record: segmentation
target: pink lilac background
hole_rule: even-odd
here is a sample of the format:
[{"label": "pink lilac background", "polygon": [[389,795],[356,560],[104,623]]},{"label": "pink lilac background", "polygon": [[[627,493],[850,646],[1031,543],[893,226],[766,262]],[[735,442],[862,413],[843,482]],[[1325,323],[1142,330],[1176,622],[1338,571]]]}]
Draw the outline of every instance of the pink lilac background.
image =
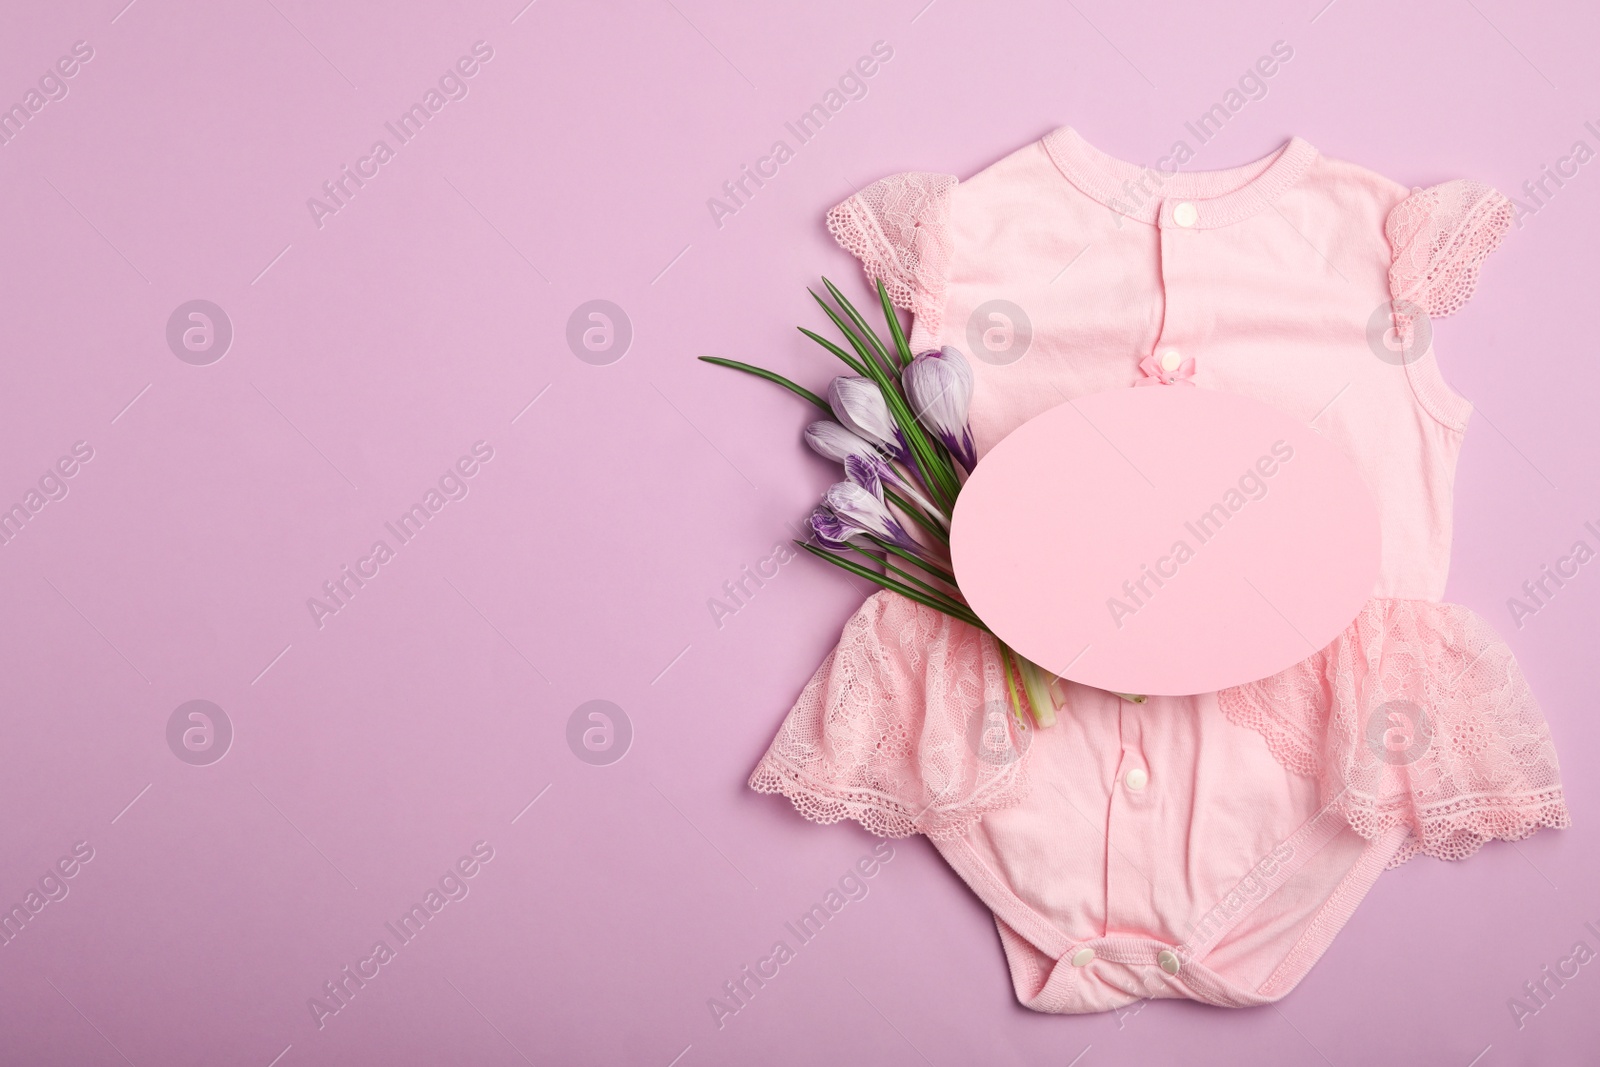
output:
[{"label": "pink lilac background", "polygon": [[[1505,602],[1599,520],[1591,314],[1600,164],[1590,164],[1520,220],[1466,312],[1436,327],[1447,375],[1478,407],[1460,465],[1453,599],[1479,610],[1507,634],[1546,708],[1564,765],[1575,826],[1452,865],[1422,859],[1384,876],[1316,970],[1279,1006],[1237,1013],[1168,1001],[1119,1015],[1047,1018],[1018,1007],[988,914],[923,841],[901,842],[868,887],[720,1029],[707,1005],[876,843],[855,826],[817,827],[742,782],[863,590],[808,559],[792,560],[719,627],[707,602],[786,539],[834,473],[799,446],[808,409],[773,388],[694,361],[699,353],[751,359],[820,386],[832,368],[792,327],[819,321],[803,289],[824,272],[861,295],[859,273],[822,229],[824,209],[878,176],[910,168],[969,174],[1064,122],[1120,158],[1154,161],[1280,39],[1295,56],[1190,164],[1215,169],[1259,158],[1292,134],[1412,185],[1476,176],[1516,196],[1600,120],[1596,13],[1579,3],[1425,2],[979,4],[965,0],[779,5],[683,0],[316,4],[303,0],[73,0],[8,6],[0,39],[0,103],[17,101],[80,40],[94,55],[0,152],[4,385],[0,392],[0,503],[9,508],[78,440],[95,455],[0,553],[0,903],[9,909],[78,841],[94,856],[0,953],[0,1061],[9,1064],[1054,1064],[1567,1064],[1594,1058],[1600,963],[1586,966],[1519,1028],[1506,1002],[1600,927],[1593,635],[1600,608],[1600,562],[1516,629]],[[466,88],[320,228],[305,204],[479,40],[494,50]],[[495,455],[421,533],[319,629],[306,605],[479,440]],[[308,1004],[480,840],[494,850],[468,887],[319,1029]],[[894,56],[743,208],[717,223],[708,204],[879,41]],[[565,340],[568,316],[594,298],[620,305],[635,334],[624,358],[602,367],[578,359]],[[179,360],[164,336],[172,312],[194,298],[217,303],[235,330],[225,357],[204,367]],[[573,710],[596,698],[621,707],[634,731],[626,757],[603,767],[580,761],[566,739]],[[174,708],[212,700],[234,728],[227,756],[204,767],[180,761],[165,736]]]}]

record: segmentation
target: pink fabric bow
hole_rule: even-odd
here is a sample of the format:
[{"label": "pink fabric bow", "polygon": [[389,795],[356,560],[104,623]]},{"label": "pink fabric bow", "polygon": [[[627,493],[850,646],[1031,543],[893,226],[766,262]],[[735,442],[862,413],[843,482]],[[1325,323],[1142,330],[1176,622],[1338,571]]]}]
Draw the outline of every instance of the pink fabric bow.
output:
[{"label": "pink fabric bow", "polygon": [[1153,353],[1140,362],[1139,367],[1145,376],[1133,383],[1137,386],[1180,385],[1194,387],[1195,361],[1193,357],[1185,358],[1174,371],[1168,371],[1158,362],[1157,354]]}]

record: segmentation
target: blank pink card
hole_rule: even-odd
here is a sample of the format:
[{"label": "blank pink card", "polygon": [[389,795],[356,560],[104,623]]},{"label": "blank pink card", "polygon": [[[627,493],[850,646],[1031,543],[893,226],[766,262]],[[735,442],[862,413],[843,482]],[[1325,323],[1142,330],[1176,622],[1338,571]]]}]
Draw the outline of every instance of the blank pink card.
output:
[{"label": "blank pink card", "polygon": [[1107,690],[1154,695],[1202,694],[1269,676],[1318,651],[1349,624],[1372,593],[1379,567],[1380,535],[1375,502],[1354,464],[1310,427],[1267,404],[1229,393],[1178,385],[1104,392],[1062,404],[1026,422],[984,456],[958,499],[950,532],[954,572],[969,604],[990,628],[1020,654],[1062,677]]}]

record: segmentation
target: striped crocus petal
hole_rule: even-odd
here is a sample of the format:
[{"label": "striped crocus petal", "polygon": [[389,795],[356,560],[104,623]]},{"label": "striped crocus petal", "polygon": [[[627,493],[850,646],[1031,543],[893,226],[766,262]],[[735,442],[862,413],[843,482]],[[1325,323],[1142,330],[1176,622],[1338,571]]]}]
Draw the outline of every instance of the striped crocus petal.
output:
[{"label": "striped crocus petal", "polygon": [[873,457],[859,456],[848,456],[843,464],[848,480],[870,492],[880,503],[884,502],[882,475],[887,469],[886,465]]},{"label": "striped crocus petal", "polygon": [[976,466],[975,447],[968,422],[968,411],[973,391],[973,374],[960,350],[947,346],[940,350],[925,352],[915,357],[902,373],[902,380],[907,397],[916,416],[945,446],[969,472]]},{"label": "striped crocus petal", "polygon": [[897,459],[903,462],[910,462],[910,454],[889,410],[888,405],[878,385],[867,378],[838,376],[830,383],[828,394],[829,405],[837,419],[846,427],[869,442],[888,450]]},{"label": "striped crocus petal", "polygon": [[848,549],[854,541],[864,546],[870,544],[864,532],[843,522],[838,516],[826,507],[817,507],[811,514],[808,520],[808,525],[819,542],[825,547],[836,550]]},{"label": "striped crocus petal", "polygon": [[820,455],[846,465],[853,458],[870,466],[880,481],[897,486],[904,481],[887,461],[889,453],[838,423],[828,420],[820,420],[809,425],[804,433],[805,441]]},{"label": "striped crocus petal", "polygon": [[833,484],[825,494],[824,502],[845,524],[909,551],[922,552],[922,548],[890,512],[884,503],[868,490],[853,482],[845,481]]},{"label": "striped crocus petal", "polygon": [[864,438],[837,422],[830,420],[819,420],[810,424],[804,432],[804,440],[816,453],[835,462],[843,463],[848,456],[873,454],[877,448]]},{"label": "striped crocus petal", "polygon": [[[809,425],[804,434],[806,441],[817,454],[847,465],[852,456],[870,465],[882,485],[903,494],[940,522],[947,525],[946,517],[927,497],[914,481],[887,460],[887,453],[838,423],[830,420],[820,420]],[[852,476],[860,485],[866,483]]]}]

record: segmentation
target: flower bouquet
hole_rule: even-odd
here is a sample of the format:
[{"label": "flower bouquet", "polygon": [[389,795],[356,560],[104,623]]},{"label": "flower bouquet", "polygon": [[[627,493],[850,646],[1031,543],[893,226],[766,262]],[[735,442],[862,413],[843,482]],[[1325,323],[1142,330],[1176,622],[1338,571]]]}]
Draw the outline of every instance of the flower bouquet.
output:
[{"label": "flower bouquet", "polygon": [[[802,326],[801,332],[831,353],[853,373],[833,378],[826,399],[772,371],[728,359],[701,355],[703,361],[747,372],[782,386],[833,416],[810,424],[803,435],[813,451],[842,465],[847,478],[831,486],[808,520],[815,541],[795,542],[800,548],[856,576],[992,634],[968,605],[951,570],[948,548],[950,519],[964,479],[978,462],[967,415],[974,379],[965,357],[953,346],[913,355],[882,281],[876,287],[890,338],[888,345],[832,282],[822,280],[835,305],[811,293],[846,341],[850,351]],[[1040,727],[1052,726],[1060,702],[1059,679],[1022,657],[997,638],[1013,712],[1023,724],[1028,709]]]}]

